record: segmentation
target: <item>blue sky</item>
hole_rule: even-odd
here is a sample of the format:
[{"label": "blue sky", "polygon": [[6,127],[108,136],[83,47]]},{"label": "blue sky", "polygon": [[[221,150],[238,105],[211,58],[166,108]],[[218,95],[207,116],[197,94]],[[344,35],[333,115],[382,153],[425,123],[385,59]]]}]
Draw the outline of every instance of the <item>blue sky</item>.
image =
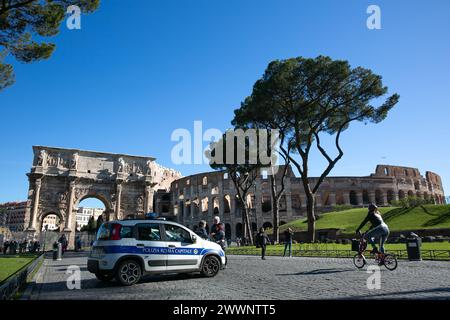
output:
[{"label": "blue sky", "polygon": [[[131,1],[103,0],[98,12],[82,18],[82,29],[69,31],[63,24],[60,34],[51,39],[57,44],[57,50],[49,60],[29,65],[14,63],[17,83],[0,93],[0,202],[26,199],[27,179],[25,175],[32,163],[32,145],[44,145],[140,155],[155,156],[162,165],[177,168],[185,175],[209,170],[208,166],[190,165],[174,166],[170,156],[174,143],[169,139],[174,129],[185,128],[192,131],[194,120],[202,120],[204,128],[228,129],[234,110],[247,95],[270,61],[299,56],[314,57],[320,54],[347,60],[354,66],[366,67],[381,75],[390,92],[398,92],[401,96],[400,102],[385,121],[378,125],[354,125],[343,135],[344,159],[332,170],[332,175],[369,175],[379,163],[417,167],[424,173],[427,169],[442,175],[447,195],[450,190],[449,112],[448,104],[450,57],[450,1],[350,1],[226,0]],[[366,9],[372,3],[381,7],[382,30],[366,29]],[[319,175],[325,163],[317,157],[313,158],[312,174]]]}]

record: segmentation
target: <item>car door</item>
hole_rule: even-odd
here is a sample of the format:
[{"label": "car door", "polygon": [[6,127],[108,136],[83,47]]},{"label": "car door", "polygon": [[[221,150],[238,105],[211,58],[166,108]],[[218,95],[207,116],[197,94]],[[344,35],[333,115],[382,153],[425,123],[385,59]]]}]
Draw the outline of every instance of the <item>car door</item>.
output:
[{"label": "car door", "polygon": [[191,232],[181,226],[169,224],[164,224],[164,239],[166,242],[168,250],[167,253],[167,271],[194,270],[198,269],[200,262],[200,254],[201,249],[193,243]]},{"label": "car door", "polygon": [[163,240],[162,235],[161,225],[157,223],[143,223],[137,225],[136,246],[137,252],[141,255],[144,260],[145,266],[145,270],[148,272],[162,272],[166,271],[167,251],[167,246],[165,241]]}]

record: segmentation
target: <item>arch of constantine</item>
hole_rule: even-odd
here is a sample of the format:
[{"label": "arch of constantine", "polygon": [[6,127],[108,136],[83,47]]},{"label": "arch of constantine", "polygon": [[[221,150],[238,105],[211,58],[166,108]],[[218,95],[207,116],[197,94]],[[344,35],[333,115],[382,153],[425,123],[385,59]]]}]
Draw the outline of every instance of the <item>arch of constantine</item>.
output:
[{"label": "arch of constantine", "polygon": [[154,158],[68,149],[34,146],[34,159],[31,172],[27,174],[29,181],[29,188],[25,216],[26,230],[36,236],[42,231],[42,220],[49,215],[56,215],[59,219],[62,231],[67,234],[70,246],[74,243],[76,224],[76,209],[81,201],[88,198],[95,198],[103,202],[106,209],[104,215],[106,220],[120,219],[153,211],[160,207],[160,200],[155,199],[155,195],[168,192],[172,181],[178,179],[182,176],[176,171],[162,167],[156,163]]}]

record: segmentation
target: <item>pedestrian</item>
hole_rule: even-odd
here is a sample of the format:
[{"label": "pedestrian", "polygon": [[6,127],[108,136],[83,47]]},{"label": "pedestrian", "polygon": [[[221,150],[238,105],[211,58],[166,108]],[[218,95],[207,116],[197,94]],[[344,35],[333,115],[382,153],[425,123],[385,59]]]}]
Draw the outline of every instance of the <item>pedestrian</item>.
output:
[{"label": "pedestrian", "polygon": [[219,223],[217,226],[217,230],[214,236],[214,241],[221,246],[224,251],[225,251],[227,247],[225,231],[225,227],[223,223]]},{"label": "pedestrian", "polygon": [[285,244],[285,245],[283,257],[285,257],[287,252],[287,249],[289,249],[289,257],[292,258],[292,250],[293,234],[293,230],[290,228],[289,228],[284,232]]},{"label": "pedestrian", "polygon": [[203,239],[208,239],[208,234],[206,230],[206,221],[202,220],[199,223],[198,228],[196,232],[196,234],[202,238]]},{"label": "pedestrian", "polygon": [[220,225],[219,227],[220,222],[220,218],[219,216],[215,216],[213,220],[213,224],[211,228],[210,238],[213,239],[215,238],[215,234],[220,231]]},{"label": "pedestrian", "polygon": [[58,241],[60,244],[61,242],[62,248],[62,252],[63,256],[64,254],[67,249],[67,243],[68,245],[67,239],[65,235],[66,234],[62,234]]},{"label": "pedestrian", "polygon": [[258,234],[256,236],[256,242],[261,248],[261,258],[262,260],[266,260],[266,258],[265,257],[267,244],[271,243],[270,242],[270,240],[268,236],[265,232],[264,228],[260,228],[260,230]]}]

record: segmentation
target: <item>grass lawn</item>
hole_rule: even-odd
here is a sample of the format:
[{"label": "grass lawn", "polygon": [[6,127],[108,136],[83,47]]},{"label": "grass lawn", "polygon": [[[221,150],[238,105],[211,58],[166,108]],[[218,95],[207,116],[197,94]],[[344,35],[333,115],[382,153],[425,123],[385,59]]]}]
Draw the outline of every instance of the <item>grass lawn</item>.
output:
[{"label": "grass lawn", "polygon": [[29,263],[38,256],[33,255],[8,255],[4,256],[4,255],[0,256],[0,282],[6,279],[20,269]]},{"label": "grass lawn", "polygon": [[[420,229],[450,228],[450,205],[426,205],[414,208],[400,208],[388,207],[380,209],[385,221],[389,226],[392,231],[396,231]],[[316,230],[324,229],[335,228],[341,229],[342,234],[353,235],[355,231],[367,214],[367,209],[363,208],[357,208],[338,212],[334,212],[323,214],[316,222]],[[299,219],[291,222],[280,227],[281,232],[290,227],[296,231],[307,231],[307,226],[306,219]],[[369,222],[366,229],[370,224]]]},{"label": "grass lawn", "polygon": [[[351,245],[341,244],[311,244],[305,243],[303,244],[293,244],[293,250],[351,250]],[[440,243],[436,242],[431,243],[423,243],[421,249],[424,250],[450,250],[450,242],[444,242]],[[255,246],[250,246],[246,247],[229,247],[226,252],[229,254],[243,254],[244,252],[259,253],[261,249],[257,249]],[[272,254],[280,253],[282,254],[284,250],[284,245],[272,245],[267,247],[267,254],[274,253]],[[406,244],[397,243],[395,244],[386,244],[385,246],[387,251],[400,250],[406,250]]]}]

